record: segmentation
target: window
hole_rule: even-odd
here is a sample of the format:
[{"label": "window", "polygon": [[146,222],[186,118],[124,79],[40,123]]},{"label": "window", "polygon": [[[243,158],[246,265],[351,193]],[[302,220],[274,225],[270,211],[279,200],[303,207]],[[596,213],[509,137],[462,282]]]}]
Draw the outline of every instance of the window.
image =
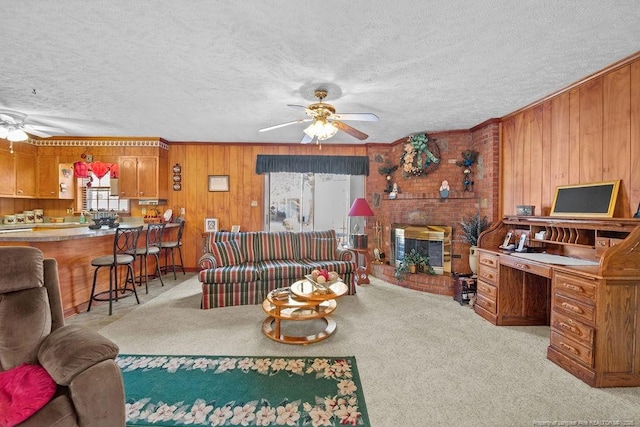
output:
[{"label": "window", "polygon": [[89,178],[78,178],[78,185],[81,190],[82,201],[81,204],[81,209],[85,211],[106,211],[129,212],[130,208],[129,200],[121,199],[116,195],[112,195],[113,190],[117,191],[117,188],[112,189],[112,185],[118,182],[115,180],[111,181],[110,174],[106,174],[103,178],[99,178],[91,171]]},{"label": "window", "polygon": [[267,199],[265,205],[270,207],[266,217],[265,229],[272,231],[305,231],[334,229],[342,242],[346,243],[349,225],[347,215],[353,199],[361,197],[364,192],[364,176],[356,176],[336,174],[306,173],[277,172],[268,174],[265,182],[267,187],[265,192]]}]

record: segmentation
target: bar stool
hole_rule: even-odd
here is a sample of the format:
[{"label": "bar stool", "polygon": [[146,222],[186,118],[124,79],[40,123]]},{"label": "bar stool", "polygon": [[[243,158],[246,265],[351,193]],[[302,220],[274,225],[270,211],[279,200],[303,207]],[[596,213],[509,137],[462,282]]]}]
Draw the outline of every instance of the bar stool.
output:
[{"label": "bar stool", "polygon": [[147,226],[145,246],[142,248],[137,248],[135,252],[136,257],[139,257],[140,261],[139,275],[138,284],[141,285],[143,280],[143,269],[144,271],[144,280],[146,293],[148,294],[148,283],[149,279],[148,272],[148,256],[154,256],[156,260],[156,272],[163,287],[164,285],[160,269],[159,257],[160,249],[159,245],[162,240],[163,233],[166,223],[152,223]]},{"label": "bar stool", "polygon": [[[125,297],[126,290],[134,293],[137,303],[140,304],[135,287],[135,275],[133,267],[138,238],[142,230],[143,226],[133,227],[121,227],[117,228],[114,236],[113,253],[92,259],[91,266],[95,267],[91,294],[87,311],[90,311],[93,300],[100,301],[109,301],[109,315],[112,315],[112,300],[118,301],[118,292],[121,292]],[[102,267],[109,267],[109,291],[95,293],[97,274]],[[118,267],[125,266],[127,271],[123,287],[118,288]],[[128,282],[132,285],[131,290],[127,286]],[[109,297],[105,297],[106,293]]]},{"label": "bar stool", "polygon": [[[177,280],[176,273],[176,267],[180,267],[182,270],[184,276],[185,270],[183,265],[183,261],[181,249],[181,241],[184,228],[185,224],[185,221],[181,221],[177,234],[176,240],[172,241],[162,241],[159,245],[160,249],[164,251],[164,266],[162,270],[166,275],[169,271],[168,262],[168,253],[171,253],[172,266],[172,270],[174,275],[174,280]],[[175,260],[175,256],[174,252],[177,248],[180,259],[180,264],[176,266]]]}]

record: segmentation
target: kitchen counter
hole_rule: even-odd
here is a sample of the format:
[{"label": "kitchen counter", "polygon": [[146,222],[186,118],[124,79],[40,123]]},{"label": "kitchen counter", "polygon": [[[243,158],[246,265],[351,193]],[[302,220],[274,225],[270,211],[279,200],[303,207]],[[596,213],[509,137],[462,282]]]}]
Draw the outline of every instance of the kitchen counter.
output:
[{"label": "kitchen counter", "polygon": [[[28,228],[19,228],[23,226],[4,226],[0,235],[0,246],[28,246],[35,247],[41,250],[46,258],[52,258],[57,260],[63,309],[66,317],[85,310],[90,298],[94,269],[91,265],[92,259],[98,256],[107,255],[113,253],[113,245],[115,228],[93,230],[89,228],[87,224],[74,223],[39,223],[32,228],[33,224],[27,224]],[[109,287],[109,269],[99,269],[96,292],[107,291]],[[162,240],[173,240],[179,227],[179,223],[167,223]],[[137,226],[142,225],[145,231],[148,225],[141,222],[125,222],[120,226]],[[138,247],[144,247],[146,235],[141,233],[138,243]],[[155,268],[153,256],[150,258],[149,272]],[[137,271],[139,262],[135,262]],[[12,231],[7,232],[7,228]]]},{"label": "kitchen counter", "polygon": [[[88,224],[72,223],[39,223],[37,224],[29,224],[17,226],[5,226],[0,229],[0,242],[51,242],[107,236],[115,234],[115,228],[89,229]],[[143,230],[146,230],[148,224],[130,223],[124,223],[120,226],[133,226],[144,225]],[[178,227],[179,223],[166,223],[166,229]]]}]

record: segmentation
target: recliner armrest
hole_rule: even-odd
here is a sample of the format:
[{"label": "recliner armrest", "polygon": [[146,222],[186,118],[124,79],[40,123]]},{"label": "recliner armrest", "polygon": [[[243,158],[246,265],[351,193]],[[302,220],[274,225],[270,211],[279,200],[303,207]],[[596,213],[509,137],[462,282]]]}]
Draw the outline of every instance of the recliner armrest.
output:
[{"label": "recliner armrest", "polygon": [[47,371],[58,384],[66,386],[72,381],[74,377],[86,369],[98,363],[108,359],[114,359],[120,350],[117,345],[105,337],[80,325],[67,325],[54,331],[43,340],[38,352],[38,361]]}]

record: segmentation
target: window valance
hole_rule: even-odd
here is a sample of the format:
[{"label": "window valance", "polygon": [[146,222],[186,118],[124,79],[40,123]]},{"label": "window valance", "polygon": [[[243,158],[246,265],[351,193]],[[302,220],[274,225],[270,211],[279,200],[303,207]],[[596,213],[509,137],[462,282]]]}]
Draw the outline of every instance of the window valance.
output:
[{"label": "window valance", "polygon": [[319,173],[325,173],[349,175],[369,175],[369,158],[366,156],[329,156],[313,155],[305,156],[283,155],[258,155],[256,163],[256,174],[262,174],[276,172]]}]

